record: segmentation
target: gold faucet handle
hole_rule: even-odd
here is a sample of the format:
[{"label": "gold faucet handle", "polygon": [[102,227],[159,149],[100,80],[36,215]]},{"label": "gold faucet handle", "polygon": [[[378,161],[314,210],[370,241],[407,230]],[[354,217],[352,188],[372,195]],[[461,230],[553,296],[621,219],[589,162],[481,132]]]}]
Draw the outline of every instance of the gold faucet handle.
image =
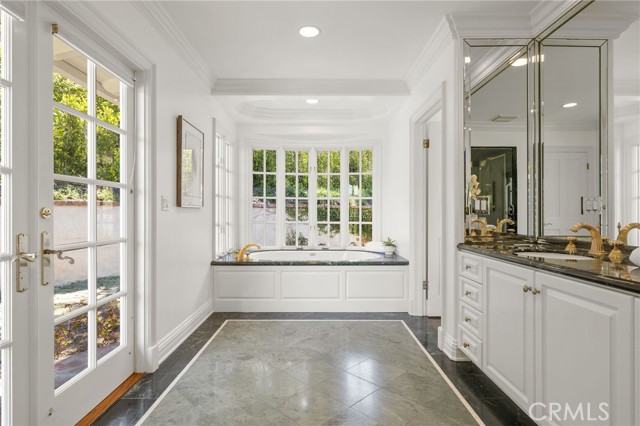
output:
[{"label": "gold faucet handle", "polygon": [[575,244],[575,241],[578,239],[575,237],[567,237],[568,244],[567,245],[565,248],[565,251],[570,254],[574,254],[577,253],[577,248]]},{"label": "gold faucet handle", "polygon": [[621,264],[625,257],[619,247],[625,244],[618,240],[614,240],[609,243],[613,248],[609,254],[608,258],[612,261],[611,262],[617,265]]}]

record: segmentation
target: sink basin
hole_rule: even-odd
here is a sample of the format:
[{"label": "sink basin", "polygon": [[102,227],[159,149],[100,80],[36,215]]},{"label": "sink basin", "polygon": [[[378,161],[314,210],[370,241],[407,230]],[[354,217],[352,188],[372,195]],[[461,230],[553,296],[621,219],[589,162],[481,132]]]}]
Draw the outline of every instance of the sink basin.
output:
[{"label": "sink basin", "polygon": [[553,252],[519,252],[515,254],[523,257],[531,257],[547,259],[570,260],[594,260],[590,257]]}]

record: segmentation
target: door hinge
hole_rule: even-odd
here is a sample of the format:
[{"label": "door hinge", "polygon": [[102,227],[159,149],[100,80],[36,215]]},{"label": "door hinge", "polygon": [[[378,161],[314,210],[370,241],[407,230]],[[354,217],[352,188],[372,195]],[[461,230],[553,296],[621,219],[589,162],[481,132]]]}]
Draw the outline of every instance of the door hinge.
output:
[{"label": "door hinge", "polygon": [[586,163],[586,169],[589,170],[590,168],[590,164],[588,163]]},{"label": "door hinge", "polygon": [[425,148],[425,149],[430,147],[430,141],[427,137],[426,139],[423,139],[423,148]]},{"label": "door hinge", "polygon": [[425,281],[423,281],[423,288],[424,290],[428,290],[428,283],[425,279]]}]

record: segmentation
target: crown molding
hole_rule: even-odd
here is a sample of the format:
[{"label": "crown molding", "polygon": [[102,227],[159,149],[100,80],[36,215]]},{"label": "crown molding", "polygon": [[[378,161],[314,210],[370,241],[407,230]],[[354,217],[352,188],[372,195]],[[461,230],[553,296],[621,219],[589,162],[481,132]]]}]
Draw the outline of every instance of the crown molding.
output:
[{"label": "crown molding", "polygon": [[536,5],[529,13],[530,26],[531,30],[531,37],[535,36],[541,33],[563,17],[575,7],[585,0],[564,0],[560,1],[556,0],[543,0]]},{"label": "crown molding", "polygon": [[451,24],[445,16],[440,22],[424,48],[416,60],[412,65],[406,74],[404,79],[407,86],[411,89],[416,86],[421,79],[427,73],[431,66],[442,53],[447,44],[454,40]]},{"label": "crown molding", "polygon": [[447,16],[453,35],[456,39],[463,38],[532,38],[529,15],[523,14],[498,14],[476,13],[455,13]]},{"label": "crown molding", "polygon": [[569,38],[580,37],[595,39],[616,39],[634,22],[638,19],[638,15],[630,14],[591,14],[582,16],[578,19],[571,21],[571,25],[560,27],[557,31],[552,34],[552,38],[561,38],[565,37]]},{"label": "crown molding", "polygon": [[244,95],[280,95],[303,96],[406,96],[410,94],[409,89],[403,80],[351,80],[329,79],[217,79],[212,90],[212,95],[221,96]]},{"label": "crown molding", "polygon": [[470,70],[470,74],[472,78],[470,82],[470,86],[473,90],[479,83],[481,83],[499,69],[508,61],[514,57],[519,50],[524,46],[508,45],[492,47],[484,56],[475,61],[472,60]]},{"label": "crown molding", "polygon": [[636,102],[620,107],[614,108],[614,120],[616,124],[622,122],[628,122],[632,121],[637,122],[638,118],[640,118],[640,102]]},{"label": "crown molding", "polygon": [[140,1],[132,0],[131,3],[162,37],[177,54],[183,58],[198,78],[210,88],[214,87],[216,80],[214,76],[202,58],[192,46],[164,8],[159,2],[154,0]]},{"label": "crown molding", "polygon": [[254,120],[264,120],[274,122],[334,122],[360,120],[371,120],[379,118],[385,115],[389,110],[382,106],[376,105],[369,108],[364,107],[354,108],[318,108],[316,107],[308,109],[304,108],[283,108],[267,107],[256,105],[251,102],[243,102],[235,107],[236,112],[241,115]]},{"label": "crown molding", "polygon": [[[494,123],[496,122],[469,122],[467,126],[471,132],[476,131],[497,131],[520,132],[528,130],[526,122]],[[544,122],[544,131],[598,131],[598,123],[590,122]]]}]

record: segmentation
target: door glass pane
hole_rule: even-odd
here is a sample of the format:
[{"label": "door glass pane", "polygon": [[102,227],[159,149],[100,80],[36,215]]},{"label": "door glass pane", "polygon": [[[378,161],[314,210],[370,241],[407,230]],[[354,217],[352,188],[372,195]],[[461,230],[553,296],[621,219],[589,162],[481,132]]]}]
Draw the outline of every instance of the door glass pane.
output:
[{"label": "door glass pane", "polygon": [[72,251],[64,252],[62,256],[67,256],[73,258],[73,264],[69,259],[62,260],[52,254],[54,270],[54,316],[58,317],[88,304],[89,293],[88,288],[88,249],[81,249]]},{"label": "door glass pane", "polygon": [[4,380],[4,376],[2,367],[5,363],[4,362],[4,358],[9,349],[2,349],[0,356],[0,425],[4,424],[3,419],[3,414],[6,411],[4,405],[6,402],[4,393],[5,391]]},{"label": "door glass pane", "polygon": [[106,129],[97,125],[96,132],[96,165],[97,179],[115,182],[120,182],[120,134]]},{"label": "door glass pane", "polygon": [[97,299],[99,300],[115,293],[121,290],[121,244],[115,244],[113,245],[101,246],[97,248]]},{"label": "door glass pane", "polygon": [[121,234],[120,228],[121,214],[121,207],[120,203],[121,189],[103,186],[97,186],[96,194],[97,200],[97,240],[110,240],[120,238]]},{"label": "door glass pane", "polygon": [[10,272],[12,268],[10,268],[11,262],[0,262],[0,340],[4,340],[5,336],[4,335],[5,308],[4,293],[5,284],[10,282]]},{"label": "door glass pane", "polygon": [[[3,101],[5,88],[0,86],[0,129],[6,128],[6,124],[2,118],[4,115],[2,114],[3,108]],[[4,165],[5,159],[4,148],[3,133],[4,132],[0,131],[0,165]],[[1,28],[0,31],[1,34]]]},{"label": "door glass pane", "polygon": [[97,65],[96,70],[96,88],[97,92],[96,103],[96,115],[98,119],[120,128],[121,81],[118,78],[108,71]]},{"label": "door glass pane", "polygon": [[88,104],[87,79],[87,61],[86,57],[72,47],[62,41],[58,37],[53,37],[53,51],[54,61],[53,84],[53,100],[82,112],[86,113]]},{"label": "door glass pane", "polygon": [[96,313],[97,329],[97,359],[99,360],[115,349],[120,346],[121,304],[120,299],[115,299],[98,308]]},{"label": "door glass pane", "polygon": [[54,181],[54,245],[58,246],[65,244],[84,242],[88,241],[88,226],[87,185],[61,181]]},{"label": "door glass pane", "polygon": [[83,177],[87,177],[87,122],[73,115],[58,109],[54,108],[53,113],[54,159],[54,173],[72,176]]},{"label": "door glass pane", "polygon": [[56,389],[73,378],[88,367],[88,313],[85,313],[60,324],[54,327],[54,367],[55,371],[54,388]]}]

